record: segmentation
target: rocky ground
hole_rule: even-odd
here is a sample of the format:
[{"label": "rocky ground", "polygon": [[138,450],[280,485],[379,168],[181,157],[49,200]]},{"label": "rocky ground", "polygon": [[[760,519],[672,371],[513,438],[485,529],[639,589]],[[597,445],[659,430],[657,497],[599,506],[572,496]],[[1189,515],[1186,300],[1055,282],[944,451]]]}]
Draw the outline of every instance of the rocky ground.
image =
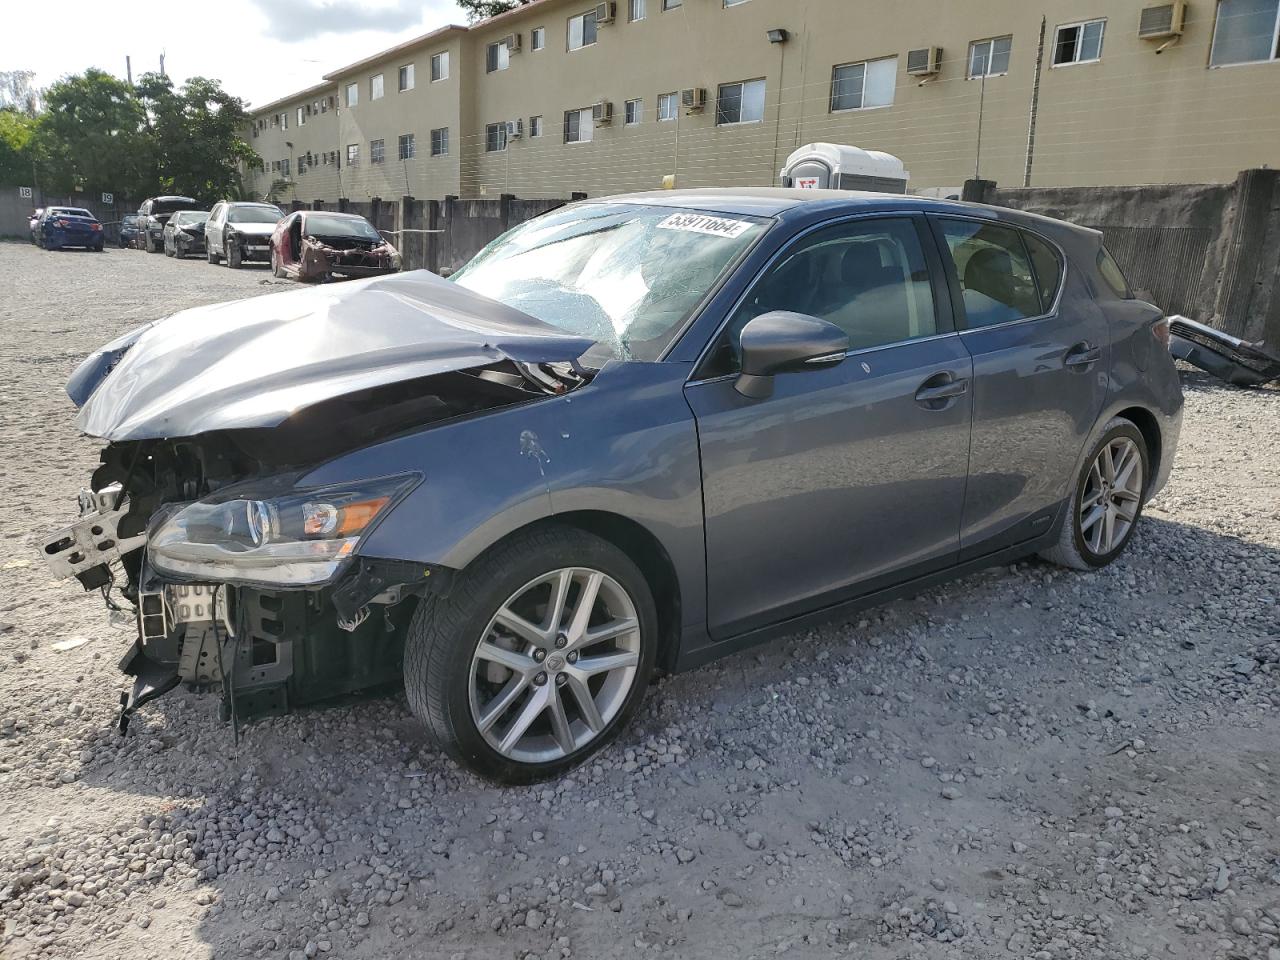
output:
[{"label": "rocky ground", "polygon": [[248,725],[237,747],[213,700],[178,692],[143,710],[123,740],[112,728],[128,631],[109,625],[99,597],[50,580],[33,552],[36,536],[68,520],[97,450],[76,434],[61,383],[83,353],[135,324],[179,307],[285,289],[261,268],[236,271],[135,252],[53,253],[0,244],[0,532],[0,957],[366,958],[757,957],[1280,958],[1280,607],[1280,391],[1240,391],[1186,372],[1187,417],[1176,469],[1124,559],[1101,573],[1074,575],[1035,561],[995,570],[655,685],[637,722],[602,756],[559,783],[502,790],[461,773],[426,744],[400,695],[314,710]]}]

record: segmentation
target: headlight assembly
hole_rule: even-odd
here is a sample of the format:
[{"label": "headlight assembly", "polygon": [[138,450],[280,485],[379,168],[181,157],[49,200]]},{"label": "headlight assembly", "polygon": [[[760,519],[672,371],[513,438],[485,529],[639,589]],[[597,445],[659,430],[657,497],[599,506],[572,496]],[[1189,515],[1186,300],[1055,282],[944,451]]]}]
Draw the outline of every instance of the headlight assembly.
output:
[{"label": "headlight assembly", "polygon": [[154,522],[148,537],[148,554],[152,566],[160,572],[213,581],[230,581],[282,586],[314,586],[328,582],[353,553],[364,535],[387,509],[417,483],[417,476],[398,477],[293,491],[258,499],[245,494],[228,494],[189,504]]}]

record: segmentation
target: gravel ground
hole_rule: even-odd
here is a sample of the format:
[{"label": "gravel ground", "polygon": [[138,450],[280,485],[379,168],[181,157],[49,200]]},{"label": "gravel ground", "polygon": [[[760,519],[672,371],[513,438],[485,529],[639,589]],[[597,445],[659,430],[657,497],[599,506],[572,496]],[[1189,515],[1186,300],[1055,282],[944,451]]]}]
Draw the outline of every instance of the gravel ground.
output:
[{"label": "gravel ground", "polygon": [[501,790],[462,773],[429,748],[399,695],[313,710],[249,725],[237,748],[212,699],[178,692],[143,710],[123,740],[112,729],[128,632],[109,625],[99,598],[48,578],[34,555],[35,536],[64,522],[96,456],[95,443],[76,436],[62,382],[83,353],[127,328],[175,308],[280,290],[261,267],[238,272],[128,251],[51,253],[0,244],[0,489],[0,703],[0,957],[403,957],[482,958],[777,956],[1099,958],[1105,957],[1280,958],[1280,690],[1280,392],[1234,390],[1187,371],[1187,421],[1171,486],[1152,504],[1125,559],[1096,575],[1070,574],[1035,561],[1002,568],[653,686],[637,722],[601,757],[559,783]]}]

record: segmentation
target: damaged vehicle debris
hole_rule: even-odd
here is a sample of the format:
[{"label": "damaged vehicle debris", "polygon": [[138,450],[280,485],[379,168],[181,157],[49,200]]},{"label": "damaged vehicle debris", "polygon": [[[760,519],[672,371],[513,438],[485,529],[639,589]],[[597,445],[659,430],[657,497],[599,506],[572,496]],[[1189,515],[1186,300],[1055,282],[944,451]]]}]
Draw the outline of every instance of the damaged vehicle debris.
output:
[{"label": "damaged vehicle debris", "polygon": [[1280,355],[1267,351],[1263,343],[1250,343],[1182,316],[1172,316],[1170,320],[1170,350],[1173,356],[1191,364],[1232,385],[1250,387],[1264,385],[1280,378]]},{"label": "damaged vehicle debris", "polygon": [[411,708],[450,757],[500,782],[532,782],[567,770],[609,742],[638,708],[654,670],[686,670],[743,647],[984,567],[1036,553],[1078,570],[1105,566],[1126,549],[1145,501],[1167,481],[1178,437],[1182,403],[1161,313],[1097,271],[1105,253],[1097,233],[1025,214],[933,200],[820,191],[668,191],[574,204],[525,223],[496,240],[447,281],[422,270],[190,309],[126,334],[85,359],[67,384],[81,431],[106,442],[75,522],[43,539],[48,566],[132,616],[136,634],[120,665],[134,685],[122,698],[121,730],[141,706],[180,685],[217,693],[231,722],[401,681]]},{"label": "damaged vehicle debris", "polygon": [[398,272],[401,266],[401,255],[363,216],[327,211],[297,211],[282,219],[271,236],[271,263],[274,276],[302,281],[326,281],[338,277],[353,278],[375,276]]}]

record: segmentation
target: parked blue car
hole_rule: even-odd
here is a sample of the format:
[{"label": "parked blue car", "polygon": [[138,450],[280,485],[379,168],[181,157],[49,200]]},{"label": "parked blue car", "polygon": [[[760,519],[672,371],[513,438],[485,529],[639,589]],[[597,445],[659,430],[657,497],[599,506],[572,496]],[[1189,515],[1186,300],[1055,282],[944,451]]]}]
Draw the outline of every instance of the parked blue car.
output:
[{"label": "parked blue car", "polygon": [[122,219],[119,234],[119,247],[124,248],[133,248],[141,246],[140,240],[144,234],[140,217],[136,215],[124,215]]},{"label": "parked blue car", "polygon": [[223,690],[230,716],[279,709],[402,677],[410,707],[457,762],[499,782],[528,782],[563,772],[606,745],[638,707],[654,669],[678,670],[979,569],[1035,555],[1087,571],[1112,563],[1132,539],[1144,504],[1168,479],[1180,431],[1183,401],[1161,310],[1136,298],[1097,232],[1014,211],[919,198],[826,191],[763,189],[644,193],[567,206],[510,230],[447,281],[421,271],[186,310],[114,341],[86,360],[68,383],[82,432],[107,441],[80,520],[43,543],[52,571],[96,590],[115,584],[138,609],[138,635],[123,664],[136,680],[121,717],[181,682]]},{"label": "parked blue car", "polygon": [[65,247],[81,247],[102,252],[104,248],[104,235],[102,225],[92,213],[85,208],[65,207],[50,207],[44,211],[37,225],[37,244],[47,250],[56,250]]}]

